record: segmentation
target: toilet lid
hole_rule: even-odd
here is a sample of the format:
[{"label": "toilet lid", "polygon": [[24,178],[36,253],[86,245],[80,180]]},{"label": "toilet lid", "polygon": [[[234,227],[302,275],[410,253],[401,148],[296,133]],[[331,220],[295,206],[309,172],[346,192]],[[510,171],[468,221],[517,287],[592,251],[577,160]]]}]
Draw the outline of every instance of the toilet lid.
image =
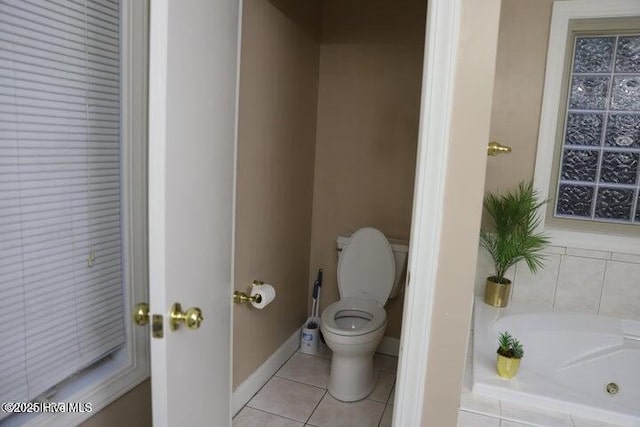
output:
[{"label": "toilet lid", "polygon": [[339,259],[337,271],[339,292],[342,298],[353,297],[371,299],[384,306],[391,292],[395,276],[395,261],[393,251],[388,241],[382,232],[374,228],[367,227],[356,231],[350,238],[343,249]]}]

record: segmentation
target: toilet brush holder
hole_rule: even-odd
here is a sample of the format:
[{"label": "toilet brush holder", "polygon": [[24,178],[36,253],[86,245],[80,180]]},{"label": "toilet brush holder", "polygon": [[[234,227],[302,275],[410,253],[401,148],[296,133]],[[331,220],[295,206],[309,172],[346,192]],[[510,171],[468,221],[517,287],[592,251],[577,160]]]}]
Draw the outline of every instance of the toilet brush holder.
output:
[{"label": "toilet brush holder", "polygon": [[310,317],[305,323],[302,328],[301,341],[300,348],[300,352],[312,355],[318,355],[319,344],[320,318],[316,317]]}]

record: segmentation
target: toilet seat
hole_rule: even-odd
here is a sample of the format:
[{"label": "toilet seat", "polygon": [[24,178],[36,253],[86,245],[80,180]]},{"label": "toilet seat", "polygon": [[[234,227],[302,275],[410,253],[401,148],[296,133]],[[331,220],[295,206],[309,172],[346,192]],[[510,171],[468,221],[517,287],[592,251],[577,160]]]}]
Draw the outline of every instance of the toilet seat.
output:
[{"label": "toilet seat", "polygon": [[382,307],[386,302],[393,288],[396,270],[395,258],[391,246],[383,233],[375,228],[366,227],[358,230],[352,234],[342,251],[338,262],[337,275],[339,292],[342,299],[353,297],[375,301]]},{"label": "toilet seat", "polygon": [[[360,298],[345,298],[333,303],[323,310],[321,317],[321,322],[323,329],[331,333],[342,336],[356,336],[365,335],[377,330],[386,325],[386,313],[384,309],[374,301]],[[363,314],[363,317],[370,317],[369,321],[362,326],[354,329],[346,329],[339,326],[337,319],[343,311],[346,318],[349,314],[358,315],[348,312],[359,312]]]}]

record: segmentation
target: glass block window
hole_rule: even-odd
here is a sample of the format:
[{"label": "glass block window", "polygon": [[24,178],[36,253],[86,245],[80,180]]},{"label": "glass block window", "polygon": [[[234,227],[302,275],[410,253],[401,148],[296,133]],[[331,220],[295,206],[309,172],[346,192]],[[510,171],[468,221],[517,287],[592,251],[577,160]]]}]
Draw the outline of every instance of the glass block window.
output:
[{"label": "glass block window", "polygon": [[569,84],[555,212],[555,217],[624,223],[640,224],[640,40],[640,35],[575,36]]}]

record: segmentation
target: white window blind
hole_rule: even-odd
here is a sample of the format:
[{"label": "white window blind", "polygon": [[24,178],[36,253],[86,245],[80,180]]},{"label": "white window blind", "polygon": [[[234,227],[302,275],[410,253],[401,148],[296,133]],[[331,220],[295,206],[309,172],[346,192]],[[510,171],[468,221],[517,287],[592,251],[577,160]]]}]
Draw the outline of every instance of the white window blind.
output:
[{"label": "white window blind", "polygon": [[120,347],[124,342],[122,241],[120,206],[120,122],[119,1],[99,0],[0,0],[0,299],[2,306],[0,313],[0,401],[28,401]]}]

